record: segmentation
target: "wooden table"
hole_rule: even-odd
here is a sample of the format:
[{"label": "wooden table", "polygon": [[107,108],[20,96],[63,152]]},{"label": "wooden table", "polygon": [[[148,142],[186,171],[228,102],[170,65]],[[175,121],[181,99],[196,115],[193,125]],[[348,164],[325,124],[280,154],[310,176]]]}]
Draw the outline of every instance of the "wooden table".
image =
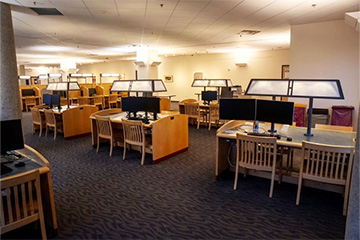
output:
[{"label": "wooden table", "polygon": [[[324,144],[335,145],[355,146],[355,142],[356,132],[329,131],[329,130],[312,129],[313,137],[308,137],[304,136],[308,128],[303,127],[299,127],[276,125],[275,128],[282,137],[276,141],[279,146],[283,146],[300,149],[302,148],[302,141],[307,141]],[[227,123],[217,130],[215,174],[216,179],[218,179],[221,173],[230,168],[227,159],[228,155],[228,151],[231,145],[231,139],[233,142],[236,138],[236,133],[243,133],[246,131],[252,132],[252,123],[247,123],[244,121],[236,121],[234,120]],[[290,172],[287,176],[283,176],[283,182],[297,183],[298,172]],[[270,129],[270,125],[260,124],[260,130],[264,131]],[[253,175],[262,176],[259,172]],[[292,140],[288,142],[287,137],[290,137]],[[252,174],[250,170],[248,174]]]},{"label": "wooden table", "polygon": [[34,99],[35,101],[35,105],[39,105],[40,103],[40,99],[42,99],[38,96],[27,96],[25,97],[21,97],[21,109],[27,111],[26,105],[25,103],[26,99]]},{"label": "wooden table", "polygon": [[26,157],[16,161],[22,161],[25,163],[25,167],[14,167],[14,162],[5,164],[5,165],[10,168],[14,170],[1,176],[2,179],[36,169],[39,169],[40,175],[41,188],[42,200],[45,222],[53,231],[55,236],[59,235],[58,234],[58,227],[56,215],[54,199],[52,182],[49,162],[38,152],[34,149],[26,145],[25,144],[25,148],[20,150],[15,151],[19,153],[24,157]]},{"label": "wooden table", "polygon": [[[154,163],[156,163],[188,150],[188,116],[177,113],[166,112],[166,114],[158,114],[158,120],[152,121],[148,124],[145,124],[146,131],[151,133],[152,143],[152,148],[146,151],[152,155]],[[113,128],[122,129],[122,119],[126,118],[126,113],[121,111],[121,109],[108,109],[94,113],[90,116],[91,120],[92,144],[94,148],[97,143],[97,130],[96,126],[95,115],[105,116],[109,116],[112,122]],[[121,142],[119,146],[123,146]]]},{"label": "wooden table", "polygon": [[[89,119],[90,115],[98,111],[98,107],[89,105],[83,105],[81,106],[71,106],[68,110],[67,106],[62,106],[60,111],[56,108],[53,109],[54,113],[60,116],[63,122],[63,126],[64,138],[67,139],[74,137],[83,135],[91,133],[91,123]],[[39,112],[43,112],[43,109],[39,108]]]}]

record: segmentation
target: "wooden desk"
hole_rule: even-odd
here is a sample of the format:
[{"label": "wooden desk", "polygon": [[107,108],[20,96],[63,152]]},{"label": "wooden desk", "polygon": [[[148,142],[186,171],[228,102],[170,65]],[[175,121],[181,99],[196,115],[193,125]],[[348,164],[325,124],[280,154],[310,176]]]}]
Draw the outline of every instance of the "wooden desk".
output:
[{"label": "wooden desk", "polygon": [[25,96],[27,97],[22,97],[21,100],[22,100],[21,103],[21,109],[27,111],[25,103],[25,99],[35,99],[35,105],[39,105],[40,103],[40,97],[36,96]]},{"label": "wooden desk", "polygon": [[[337,145],[354,146],[355,144],[354,140],[356,135],[356,132],[348,132],[332,131],[316,129],[312,129],[313,137],[309,137],[303,136],[307,129],[304,127],[296,127],[280,128],[283,126],[275,126],[281,136],[285,136],[276,141],[279,146],[284,146],[301,149],[302,145],[302,141],[307,141],[324,144]],[[227,123],[217,130],[216,153],[216,158],[215,177],[218,178],[220,174],[230,167],[227,160],[228,152],[231,142],[228,140],[236,140],[236,132],[244,132],[244,130],[252,131],[252,124],[247,123],[244,121],[236,121],[234,120]],[[283,177],[283,181],[286,182],[297,183],[297,179],[298,173],[290,173],[289,176]],[[260,124],[260,129],[265,130],[269,129],[271,125]],[[291,137],[293,141],[287,141],[287,137]]]},{"label": "wooden desk", "polygon": [[55,207],[52,182],[49,162],[38,152],[34,149],[26,145],[24,149],[19,150],[15,151],[19,153],[24,157],[28,159],[23,158],[17,161],[25,161],[25,167],[18,168],[14,167],[14,163],[8,163],[4,165],[11,168],[14,171],[1,175],[2,179],[29,171],[36,169],[39,169],[40,175],[41,188],[42,200],[45,222],[53,231],[55,236],[59,235],[58,234],[58,228]]},{"label": "wooden desk", "polygon": [[[151,132],[152,144],[152,149],[147,149],[147,153],[153,154],[152,155],[154,163],[156,163],[183,152],[188,150],[188,116],[175,113],[173,114],[158,114],[158,120],[152,121],[148,124],[145,124],[145,128],[146,128],[148,132]],[[94,113],[90,116],[91,120],[92,144],[94,148],[97,143],[97,131],[96,126],[95,115],[108,116],[110,117],[114,128],[122,129],[122,125],[121,120],[126,117],[126,113],[121,111],[120,109],[109,109]]]},{"label": "wooden desk", "polygon": [[[85,105],[81,106],[70,106],[69,110],[66,106],[62,106],[60,112],[57,108],[53,109],[55,114],[61,115],[62,120],[63,124],[64,138],[67,139],[77,136],[80,136],[91,132],[91,123],[89,119],[90,115],[98,111],[98,107],[93,106],[89,105]],[[43,109],[38,109],[42,112],[43,112]]]}]

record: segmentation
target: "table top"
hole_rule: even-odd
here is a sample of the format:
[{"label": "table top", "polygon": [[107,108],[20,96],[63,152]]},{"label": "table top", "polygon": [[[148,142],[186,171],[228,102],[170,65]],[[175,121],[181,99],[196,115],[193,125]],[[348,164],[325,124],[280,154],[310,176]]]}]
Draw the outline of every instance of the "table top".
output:
[{"label": "table top", "polygon": [[[312,133],[314,136],[310,137],[303,135],[307,132],[307,128],[303,127],[295,127],[287,125],[276,125],[274,130],[277,130],[277,134],[280,134],[281,138],[276,141],[280,145],[298,148],[301,148],[303,141],[307,141],[317,143],[330,145],[347,146],[355,146],[355,140],[356,134],[355,132],[333,131],[316,129],[312,129]],[[218,131],[217,136],[219,137],[235,139],[236,137],[236,133],[241,133],[252,132],[252,123],[245,122],[237,126],[229,129],[224,129],[224,131]],[[265,124],[261,123],[259,127],[259,133],[264,132],[270,129],[270,125]],[[291,141],[286,140],[290,136]]]}]

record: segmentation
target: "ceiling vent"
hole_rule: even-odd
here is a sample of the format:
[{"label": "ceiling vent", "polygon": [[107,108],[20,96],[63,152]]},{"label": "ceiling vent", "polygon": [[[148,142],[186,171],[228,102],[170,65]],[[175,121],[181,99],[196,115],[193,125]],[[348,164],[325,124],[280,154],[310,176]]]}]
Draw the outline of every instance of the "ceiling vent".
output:
[{"label": "ceiling vent", "polygon": [[62,16],[63,14],[55,8],[30,8],[39,15],[46,16],[51,16],[49,15],[53,16],[60,15]]},{"label": "ceiling vent", "polygon": [[254,30],[243,30],[237,34],[241,35],[239,36],[241,37],[245,35],[254,35],[260,33],[260,31]]}]

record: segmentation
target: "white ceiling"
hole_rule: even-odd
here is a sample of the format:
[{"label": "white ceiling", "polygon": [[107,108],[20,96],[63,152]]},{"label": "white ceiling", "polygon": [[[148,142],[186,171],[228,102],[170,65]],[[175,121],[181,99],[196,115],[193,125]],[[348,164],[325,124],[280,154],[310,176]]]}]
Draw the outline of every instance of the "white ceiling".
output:
[{"label": "white ceiling", "polygon": [[[290,25],[311,23],[344,19],[345,12],[359,11],[359,0],[0,0],[2,2],[12,4],[12,13],[18,64],[31,64],[58,63],[64,59],[72,60],[78,63],[102,61],[110,61],[122,59],[134,58],[137,47],[142,46],[156,49],[160,55],[174,55],[228,52],[240,49],[268,50],[273,49],[288,49],[290,42]],[[52,8],[57,8],[64,16],[39,16],[27,7]],[[240,35],[241,30],[256,30],[261,32],[255,35]]]}]

